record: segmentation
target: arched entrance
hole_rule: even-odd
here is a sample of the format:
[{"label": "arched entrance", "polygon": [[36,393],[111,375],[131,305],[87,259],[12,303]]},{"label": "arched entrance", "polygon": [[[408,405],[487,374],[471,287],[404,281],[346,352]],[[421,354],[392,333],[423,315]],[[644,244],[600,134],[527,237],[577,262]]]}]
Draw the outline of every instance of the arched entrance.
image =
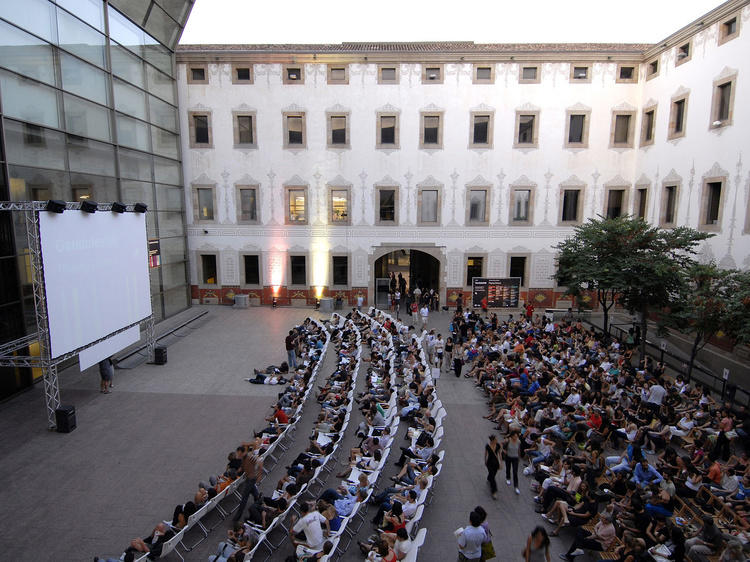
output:
[{"label": "arched entrance", "polygon": [[389,279],[392,272],[397,278],[399,274],[404,278],[407,289],[410,293],[417,286],[422,290],[434,289],[440,293],[443,288],[441,284],[441,264],[439,259],[427,252],[415,249],[398,249],[385,253],[375,260],[373,267],[374,278],[375,302],[377,307],[386,307],[388,303]]}]

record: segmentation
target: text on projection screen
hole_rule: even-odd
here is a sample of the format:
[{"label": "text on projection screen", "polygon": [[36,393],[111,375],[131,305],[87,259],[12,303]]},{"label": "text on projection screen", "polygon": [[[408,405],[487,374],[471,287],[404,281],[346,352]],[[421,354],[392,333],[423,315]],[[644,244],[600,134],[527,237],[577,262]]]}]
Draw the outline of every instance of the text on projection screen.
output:
[{"label": "text on projection screen", "polygon": [[93,214],[77,211],[67,211],[62,214],[39,212],[40,240],[42,254],[52,359],[82,347],[151,315],[151,306],[146,234],[145,213],[122,213],[98,212]]}]

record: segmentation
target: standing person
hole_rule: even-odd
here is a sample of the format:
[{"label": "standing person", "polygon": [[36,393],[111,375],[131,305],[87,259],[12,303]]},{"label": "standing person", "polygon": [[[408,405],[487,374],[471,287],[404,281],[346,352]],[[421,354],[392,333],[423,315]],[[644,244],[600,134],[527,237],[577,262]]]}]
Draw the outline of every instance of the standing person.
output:
[{"label": "standing person", "polygon": [[245,475],[245,481],[241,500],[234,521],[239,521],[242,516],[249,497],[252,493],[256,503],[260,497],[260,494],[256,485],[263,473],[263,460],[256,454],[255,449],[249,449],[242,459],[241,467],[242,471]]},{"label": "standing person", "polygon": [[463,350],[462,346],[458,346],[454,348],[453,355],[453,366],[456,378],[460,378],[463,364]]},{"label": "standing person", "polygon": [[398,290],[402,293],[400,294],[406,295],[407,284],[405,279],[399,271],[398,278]]},{"label": "standing person", "polygon": [[550,540],[545,528],[541,526],[536,526],[527,540],[526,547],[522,553],[524,562],[550,562],[550,554],[549,550]]},{"label": "standing person", "polygon": [[[453,359],[453,355],[454,345],[452,337],[448,337],[445,346],[445,353],[447,356],[447,363],[448,367],[447,368],[449,372],[451,366]],[[442,369],[442,362],[441,367]]]},{"label": "standing person", "polygon": [[113,378],[114,368],[111,356],[100,361],[98,364],[101,380],[100,385],[100,393],[110,393],[113,386],[112,382]]},{"label": "standing person", "polygon": [[396,314],[397,318],[399,317],[401,292],[397,288],[396,290],[393,297],[394,307]]},{"label": "standing person", "polygon": [[422,329],[426,329],[428,321],[429,314],[429,310],[428,306],[425,302],[420,310],[420,314],[422,323]]},{"label": "standing person", "polygon": [[435,359],[434,364],[441,370],[442,370],[445,345],[441,334],[438,334],[434,345],[435,355]]},{"label": "standing person", "polygon": [[460,313],[462,312],[462,308],[463,298],[461,293],[458,293],[456,300],[457,312]]},{"label": "standing person", "polygon": [[293,330],[290,330],[287,337],[285,339],[285,347],[287,352],[288,358],[288,363],[290,370],[296,369],[297,365],[296,360],[296,355],[295,351],[296,347],[296,338]]},{"label": "standing person", "polygon": [[524,305],[526,315],[528,320],[531,321],[533,317],[534,309],[534,308],[533,304],[527,301]]},{"label": "standing person", "polygon": [[395,292],[397,288],[397,280],[394,273],[392,271],[390,274],[389,288],[391,293]]},{"label": "standing person", "polygon": [[421,298],[422,292],[418,285],[414,287],[413,294],[415,299],[419,307],[419,303],[421,302]]},{"label": "standing person", "polygon": [[506,485],[511,486],[511,472],[513,479],[513,483],[516,495],[520,495],[520,491],[518,485],[518,471],[520,451],[521,442],[518,429],[513,428],[510,432],[508,437],[504,443],[506,474]]},{"label": "standing person", "polygon": [[469,517],[470,525],[462,529],[460,533],[457,533],[458,551],[458,562],[465,562],[469,560],[476,560],[478,561],[482,559],[482,545],[488,538],[485,531],[481,526],[481,517],[476,511],[472,511]]},{"label": "standing person", "polygon": [[416,324],[419,314],[418,299],[414,296],[410,306],[411,308],[412,319],[415,324]]},{"label": "standing person", "polygon": [[497,499],[497,491],[496,474],[500,467],[500,462],[502,447],[497,441],[497,437],[493,434],[489,436],[489,442],[485,447],[485,457],[484,461],[488,474],[487,479],[490,485],[492,499]]},{"label": "standing person", "polygon": [[357,304],[357,310],[360,311],[361,311],[363,304],[364,301],[362,293],[358,293],[356,302]]}]

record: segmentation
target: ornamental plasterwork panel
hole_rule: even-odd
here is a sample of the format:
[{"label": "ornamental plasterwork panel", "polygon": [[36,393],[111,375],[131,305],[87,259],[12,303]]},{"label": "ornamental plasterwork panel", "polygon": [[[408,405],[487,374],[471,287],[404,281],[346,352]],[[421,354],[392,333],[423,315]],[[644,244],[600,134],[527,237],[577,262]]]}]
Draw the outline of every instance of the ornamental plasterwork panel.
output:
[{"label": "ornamental plasterwork panel", "polygon": [[637,109],[636,107],[626,102],[623,102],[612,108],[614,112],[615,111],[636,111]]},{"label": "ornamental plasterwork panel", "polygon": [[720,166],[718,162],[714,162],[713,166],[704,175],[703,173],[702,179],[717,177],[729,177],[729,173]]},{"label": "ornamental plasterwork panel", "polygon": [[372,184],[376,187],[384,186],[383,187],[401,186],[400,182],[394,180],[391,176],[386,174],[382,179]]},{"label": "ornamental plasterwork panel", "polygon": [[662,181],[665,183],[681,183],[683,180],[682,176],[681,176],[672,168],[670,172],[667,176],[664,177]]},{"label": "ornamental plasterwork panel", "polygon": [[232,107],[232,111],[241,112],[252,112],[257,111],[256,108],[250,106],[245,103],[243,103],[233,108]]},{"label": "ornamental plasterwork panel", "polygon": [[211,111],[211,108],[206,106],[201,103],[198,103],[188,108],[188,111],[193,112],[207,112]]},{"label": "ornamental plasterwork panel", "polygon": [[529,179],[526,175],[522,175],[508,185],[511,187],[535,187],[539,184]]},{"label": "ornamental plasterwork panel", "polygon": [[575,104],[566,108],[566,110],[573,112],[584,112],[589,111],[589,113],[592,109],[592,108],[583,104],[579,102]]},{"label": "ornamental plasterwork panel", "polygon": [[690,93],[690,89],[687,88],[681,85],[672,95],[672,97],[676,97],[688,94]]},{"label": "ornamental plasterwork panel", "polygon": [[618,174],[614,176],[614,177],[603,184],[605,188],[608,187],[629,187],[631,183],[623,178]]},{"label": "ornamental plasterwork panel", "polygon": [[475,112],[494,112],[495,108],[488,105],[484,103],[482,103],[477,106],[470,108],[470,111]]},{"label": "ornamental plasterwork panel", "polygon": [[433,103],[431,103],[426,106],[420,109],[421,112],[440,112],[444,111],[444,109],[438,106]]},{"label": "ornamental plasterwork panel", "polygon": [[288,180],[282,183],[282,186],[286,187],[289,186],[309,186],[309,183],[296,174]]},{"label": "ornamental plasterwork panel", "polygon": [[527,111],[531,112],[536,111],[541,111],[541,108],[533,104],[527,102],[520,106],[516,107],[516,111]]},{"label": "ornamental plasterwork panel", "polygon": [[282,112],[303,112],[307,110],[303,107],[295,103],[293,103],[281,109]]},{"label": "ornamental plasterwork panel", "polygon": [[344,178],[340,175],[337,175],[331,180],[325,183],[331,187],[352,187],[352,183]]},{"label": "ornamental plasterwork panel", "polygon": [[222,263],[221,276],[223,285],[239,285],[239,274],[235,257],[235,253],[232,249],[222,250],[221,257]]},{"label": "ornamental plasterwork panel", "polygon": [[491,187],[492,183],[486,179],[480,174],[473,179],[464,185],[469,188],[474,187]]},{"label": "ornamental plasterwork panel", "polygon": [[586,183],[579,178],[574,174],[559,184],[561,188],[572,187],[585,187]]},{"label": "ornamental plasterwork panel", "polygon": [[262,183],[246,173],[239,178],[235,182],[236,185],[258,185],[258,186]]},{"label": "ornamental plasterwork panel", "polygon": [[428,175],[423,181],[417,184],[417,187],[426,187],[431,188],[429,187],[436,188],[443,187],[444,184],[440,182],[431,175]]},{"label": "ornamental plasterwork panel", "polygon": [[202,185],[217,185],[217,181],[210,178],[203,171],[198,177],[191,181],[191,184]]},{"label": "ornamental plasterwork panel", "polygon": [[531,285],[536,288],[554,288],[554,280],[552,276],[554,273],[554,254],[544,249],[532,255],[531,266]]},{"label": "ornamental plasterwork panel", "polygon": [[642,174],[635,183],[636,187],[650,187],[652,182],[651,181],[645,174]]},{"label": "ornamental plasterwork panel", "polygon": [[738,69],[728,67],[724,67],[718,75],[714,77],[714,80],[720,80],[726,78],[732,77],[738,73]]},{"label": "ornamental plasterwork panel", "polygon": [[375,112],[388,113],[400,113],[401,111],[400,109],[396,107],[389,103],[386,103],[386,104],[380,107],[376,108]]},{"label": "ornamental plasterwork panel", "polygon": [[452,253],[448,255],[447,280],[448,286],[463,286],[463,281],[461,273],[463,255]]},{"label": "ornamental plasterwork panel", "polygon": [[337,103],[332,106],[326,109],[326,112],[333,113],[346,113],[350,112],[350,109],[345,107],[338,103]]}]

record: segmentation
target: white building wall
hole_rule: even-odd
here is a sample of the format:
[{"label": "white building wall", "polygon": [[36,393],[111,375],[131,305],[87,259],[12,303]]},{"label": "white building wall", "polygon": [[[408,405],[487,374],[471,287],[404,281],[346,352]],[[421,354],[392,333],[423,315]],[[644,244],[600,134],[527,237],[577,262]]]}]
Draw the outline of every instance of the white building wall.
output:
[{"label": "white building wall", "polygon": [[[465,282],[465,259],[470,255],[485,255],[485,275],[507,275],[509,254],[529,255],[527,288],[553,289],[554,245],[572,233],[572,227],[559,226],[561,184],[584,185],[583,219],[604,213],[606,185],[628,186],[628,209],[634,205],[633,184],[650,183],[648,219],[657,224],[663,178],[682,177],[677,223],[698,227],[703,175],[727,174],[720,231],[704,248],[704,255],[727,265],[750,266],[750,238],[746,233],[750,176],[740,157],[750,146],[747,81],[750,8],[745,7],[739,38],[717,46],[718,23],[694,34],[692,59],[675,68],[675,47],[660,53],[660,75],[647,81],[643,63],[637,84],[616,83],[617,61],[594,62],[591,83],[570,83],[570,61],[543,62],[540,84],[518,84],[519,62],[494,62],[495,84],[473,84],[471,63],[446,63],[444,84],[422,84],[420,63],[402,62],[399,85],[377,84],[377,65],[364,62],[349,64],[349,85],[327,85],[325,64],[305,64],[305,84],[283,85],[280,63],[254,63],[254,84],[232,85],[230,61],[208,63],[209,85],[187,84],[185,55],[179,56],[178,78],[182,131],[189,131],[188,111],[211,111],[213,149],[189,148],[189,134],[182,134],[192,284],[199,285],[198,254],[208,252],[219,254],[219,286],[240,286],[241,252],[262,253],[262,286],[288,285],[288,253],[308,254],[308,286],[330,286],[330,253],[349,253],[350,287],[373,287],[372,263],[391,246],[408,248],[433,247],[443,263],[441,289],[461,287]],[[733,125],[711,130],[710,111],[714,78],[737,71]],[[514,184],[534,185],[533,226],[508,226],[510,188]],[[441,228],[416,225],[418,185],[441,185]],[[351,184],[351,226],[327,225],[327,184]],[[309,226],[284,225],[284,184],[307,184]],[[375,226],[376,184],[399,184],[399,226]],[[237,225],[235,184],[259,184],[261,225]],[[566,112],[568,108],[591,109],[588,149],[565,149]],[[539,110],[539,144],[535,149],[513,149],[516,110]],[[465,226],[467,184],[489,186],[489,226]],[[667,142],[670,97],[680,88],[690,89],[686,137]],[[612,149],[609,144],[614,109],[636,111],[634,148]],[[257,149],[233,149],[232,111],[256,111]],[[306,111],[306,149],[293,151],[283,148],[282,111]],[[216,221],[194,224],[191,184],[216,185]],[[493,149],[470,149],[470,111],[494,111]],[[443,149],[419,149],[420,111],[443,111]],[[399,111],[399,150],[375,149],[377,111]],[[350,149],[326,148],[326,111],[349,112]],[[655,143],[639,149],[642,107],[654,101],[658,103]]]}]

